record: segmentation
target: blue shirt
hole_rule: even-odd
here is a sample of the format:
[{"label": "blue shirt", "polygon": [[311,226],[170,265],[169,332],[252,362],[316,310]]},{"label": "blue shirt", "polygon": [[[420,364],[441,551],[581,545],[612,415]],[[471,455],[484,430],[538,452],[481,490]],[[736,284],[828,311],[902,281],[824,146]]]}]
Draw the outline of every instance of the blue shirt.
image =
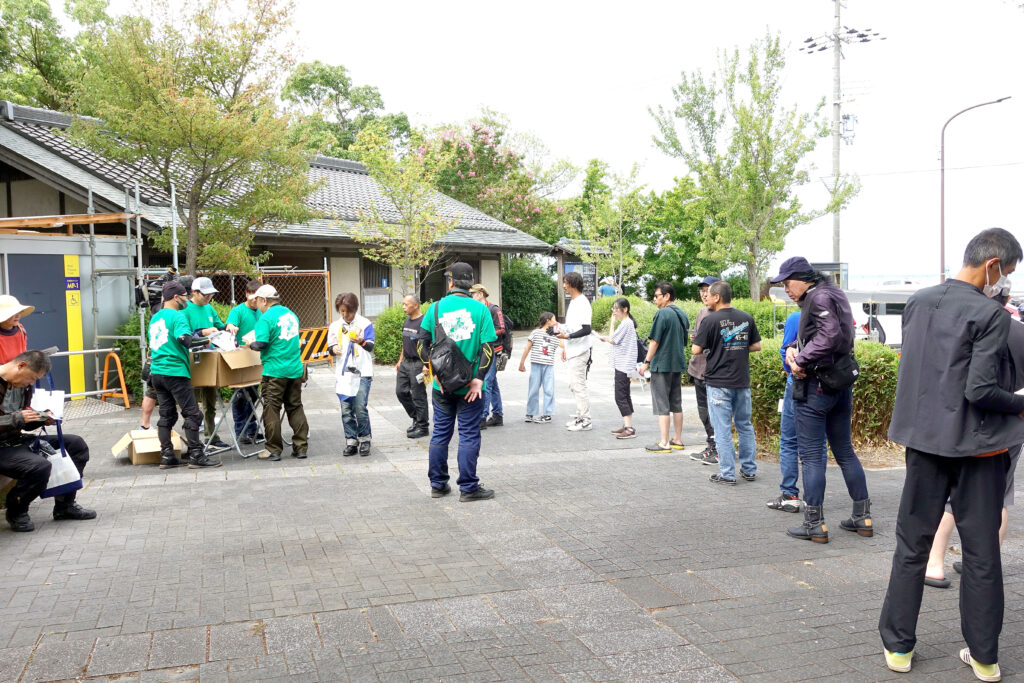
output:
[{"label": "blue shirt", "polygon": [[789,345],[793,343],[797,338],[801,313],[799,310],[790,314],[785,321],[783,338],[781,344],[780,353],[784,368],[788,376],[786,382],[792,382],[792,377],[791,370],[786,361],[786,351]]}]

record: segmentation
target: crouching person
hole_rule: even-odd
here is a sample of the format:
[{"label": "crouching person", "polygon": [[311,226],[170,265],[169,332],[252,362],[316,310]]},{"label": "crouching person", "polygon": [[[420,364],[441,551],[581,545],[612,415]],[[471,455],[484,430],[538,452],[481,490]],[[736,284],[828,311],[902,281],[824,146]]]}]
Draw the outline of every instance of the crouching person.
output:
[{"label": "crouching person", "polygon": [[199,433],[202,417],[191,382],[191,369],[189,350],[195,339],[192,328],[182,311],[188,304],[187,292],[180,282],[172,281],[164,284],[162,291],[163,306],[152,318],[149,325],[150,363],[150,384],[155,389],[159,406],[158,434],[161,446],[161,458],[160,469],[170,469],[186,464],[175,456],[172,440],[172,429],[177,421],[179,408],[184,419],[183,430],[187,441],[188,465],[194,469],[221,466],[221,462],[207,456]]},{"label": "crouching person", "polygon": [[[53,420],[30,408],[34,382],[48,374],[51,365],[48,357],[41,351],[30,350],[21,353],[0,367],[0,473],[18,481],[6,498],[6,519],[13,531],[30,533],[35,527],[28,514],[30,503],[45,491],[50,475],[51,465],[44,455],[33,448],[36,437],[22,432],[53,424]],[[54,497],[53,519],[86,520],[96,518],[96,512],[82,507],[75,502],[76,492]],[[89,460],[89,448],[81,437],[64,434],[64,446],[80,474]],[[56,450],[60,448],[58,436],[40,436]]]}]

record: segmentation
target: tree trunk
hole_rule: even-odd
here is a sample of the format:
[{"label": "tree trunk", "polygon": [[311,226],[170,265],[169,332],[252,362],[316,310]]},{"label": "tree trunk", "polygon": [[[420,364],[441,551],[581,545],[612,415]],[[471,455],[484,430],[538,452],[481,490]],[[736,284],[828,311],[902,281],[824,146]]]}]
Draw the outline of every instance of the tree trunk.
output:
[{"label": "tree trunk", "polygon": [[186,274],[195,277],[197,270],[197,265],[199,245],[199,211],[198,206],[194,203],[190,203],[189,208],[189,212],[186,223]]},{"label": "tree trunk", "polygon": [[761,284],[761,275],[755,263],[747,263],[746,267],[751,299],[754,301],[759,301],[761,294],[760,290]]}]

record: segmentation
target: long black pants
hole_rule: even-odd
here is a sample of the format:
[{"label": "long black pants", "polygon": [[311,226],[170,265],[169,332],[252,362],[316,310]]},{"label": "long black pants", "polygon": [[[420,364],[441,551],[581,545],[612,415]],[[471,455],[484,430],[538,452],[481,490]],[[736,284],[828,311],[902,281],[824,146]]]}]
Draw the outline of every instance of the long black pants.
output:
[{"label": "long black pants", "polygon": [[416,428],[429,429],[429,416],[425,383],[416,381],[416,376],[425,370],[422,362],[414,358],[404,358],[398,368],[396,380],[396,396],[408,415],[414,422]]},{"label": "long black pants", "polygon": [[[12,516],[27,512],[30,503],[45,490],[50,475],[51,465],[45,457],[32,451],[30,447],[35,440],[34,436],[24,435],[21,444],[7,447],[0,447],[0,474],[18,480],[7,496],[6,503],[8,514]],[[90,457],[88,445],[81,437],[71,434],[64,434],[65,450],[76,466],[80,474],[84,472],[84,468]],[[59,438],[55,435],[41,437],[59,452]],[[60,503],[69,503],[75,499],[75,492],[56,497]]]},{"label": "long black pants", "polygon": [[631,416],[634,412],[633,404],[631,398],[631,389],[629,376],[625,373],[616,369],[614,372],[614,401],[622,417]]},{"label": "long black pants", "polygon": [[993,664],[998,662],[998,641],[1003,621],[1004,597],[998,530],[1000,526],[1008,461],[1007,453],[986,457],[949,458],[906,448],[906,476],[896,524],[896,544],[889,584],[879,621],[879,630],[885,649],[906,654],[916,647],[916,629],[922,598],[927,561],[935,533],[943,514],[947,496],[951,505],[962,544],[963,568],[959,597],[962,633],[973,657],[982,664]]},{"label": "long black pants", "polygon": [[292,441],[292,453],[306,453],[308,449],[308,435],[309,429],[302,402],[302,386],[306,375],[305,370],[302,378],[282,378],[263,376],[261,384],[261,394],[264,406],[263,415],[264,429],[266,440],[266,449],[273,454],[280,455],[283,451],[283,442],[281,412],[283,406],[293,432]]},{"label": "long black pants", "polygon": [[717,452],[717,448],[715,440],[714,428],[709,413],[707,395],[707,386],[705,380],[690,376],[694,383],[699,417],[706,431],[707,445],[708,449],[713,453]]},{"label": "long black pants", "polygon": [[156,391],[159,408],[158,435],[160,439],[162,455],[173,455],[172,430],[178,419],[179,408],[183,419],[183,431],[186,437],[188,454],[198,456],[203,454],[203,444],[198,432],[203,417],[196,400],[190,378],[153,374],[151,378],[151,384]]}]

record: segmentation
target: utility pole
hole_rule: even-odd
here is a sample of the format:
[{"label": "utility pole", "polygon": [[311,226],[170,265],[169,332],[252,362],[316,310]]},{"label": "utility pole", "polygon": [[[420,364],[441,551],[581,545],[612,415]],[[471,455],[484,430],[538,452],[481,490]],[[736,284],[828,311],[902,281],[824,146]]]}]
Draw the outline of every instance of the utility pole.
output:
[{"label": "utility pole", "polygon": [[[832,36],[833,42],[833,106],[832,139],[833,193],[838,190],[840,181],[841,106],[841,81],[840,70],[842,56],[840,42],[840,24],[841,0],[834,0],[834,27]],[[832,236],[833,254],[834,263],[840,263],[840,210],[838,206],[833,210],[833,232]]]},{"label": "utility pole", "polygon": [[[866,43],[875,40],[886,40],[880,34],[869,29],[862,31],[841,24],[841,0],[832,0],[834,7],[834,21],[832,31],[828,34],[806,38],[800,51],[810,54],[831,49],[833,53],[832,130],[832,181],[831,192],[838,193],[841,184],[840,144],[844,137],[844,124],[841,109],[842,92],[841,79],[842,44],[855,42]],[[840,263],[840,210],[837,206],[833,212],[833,231],[832,238],[834,262]]]}]

